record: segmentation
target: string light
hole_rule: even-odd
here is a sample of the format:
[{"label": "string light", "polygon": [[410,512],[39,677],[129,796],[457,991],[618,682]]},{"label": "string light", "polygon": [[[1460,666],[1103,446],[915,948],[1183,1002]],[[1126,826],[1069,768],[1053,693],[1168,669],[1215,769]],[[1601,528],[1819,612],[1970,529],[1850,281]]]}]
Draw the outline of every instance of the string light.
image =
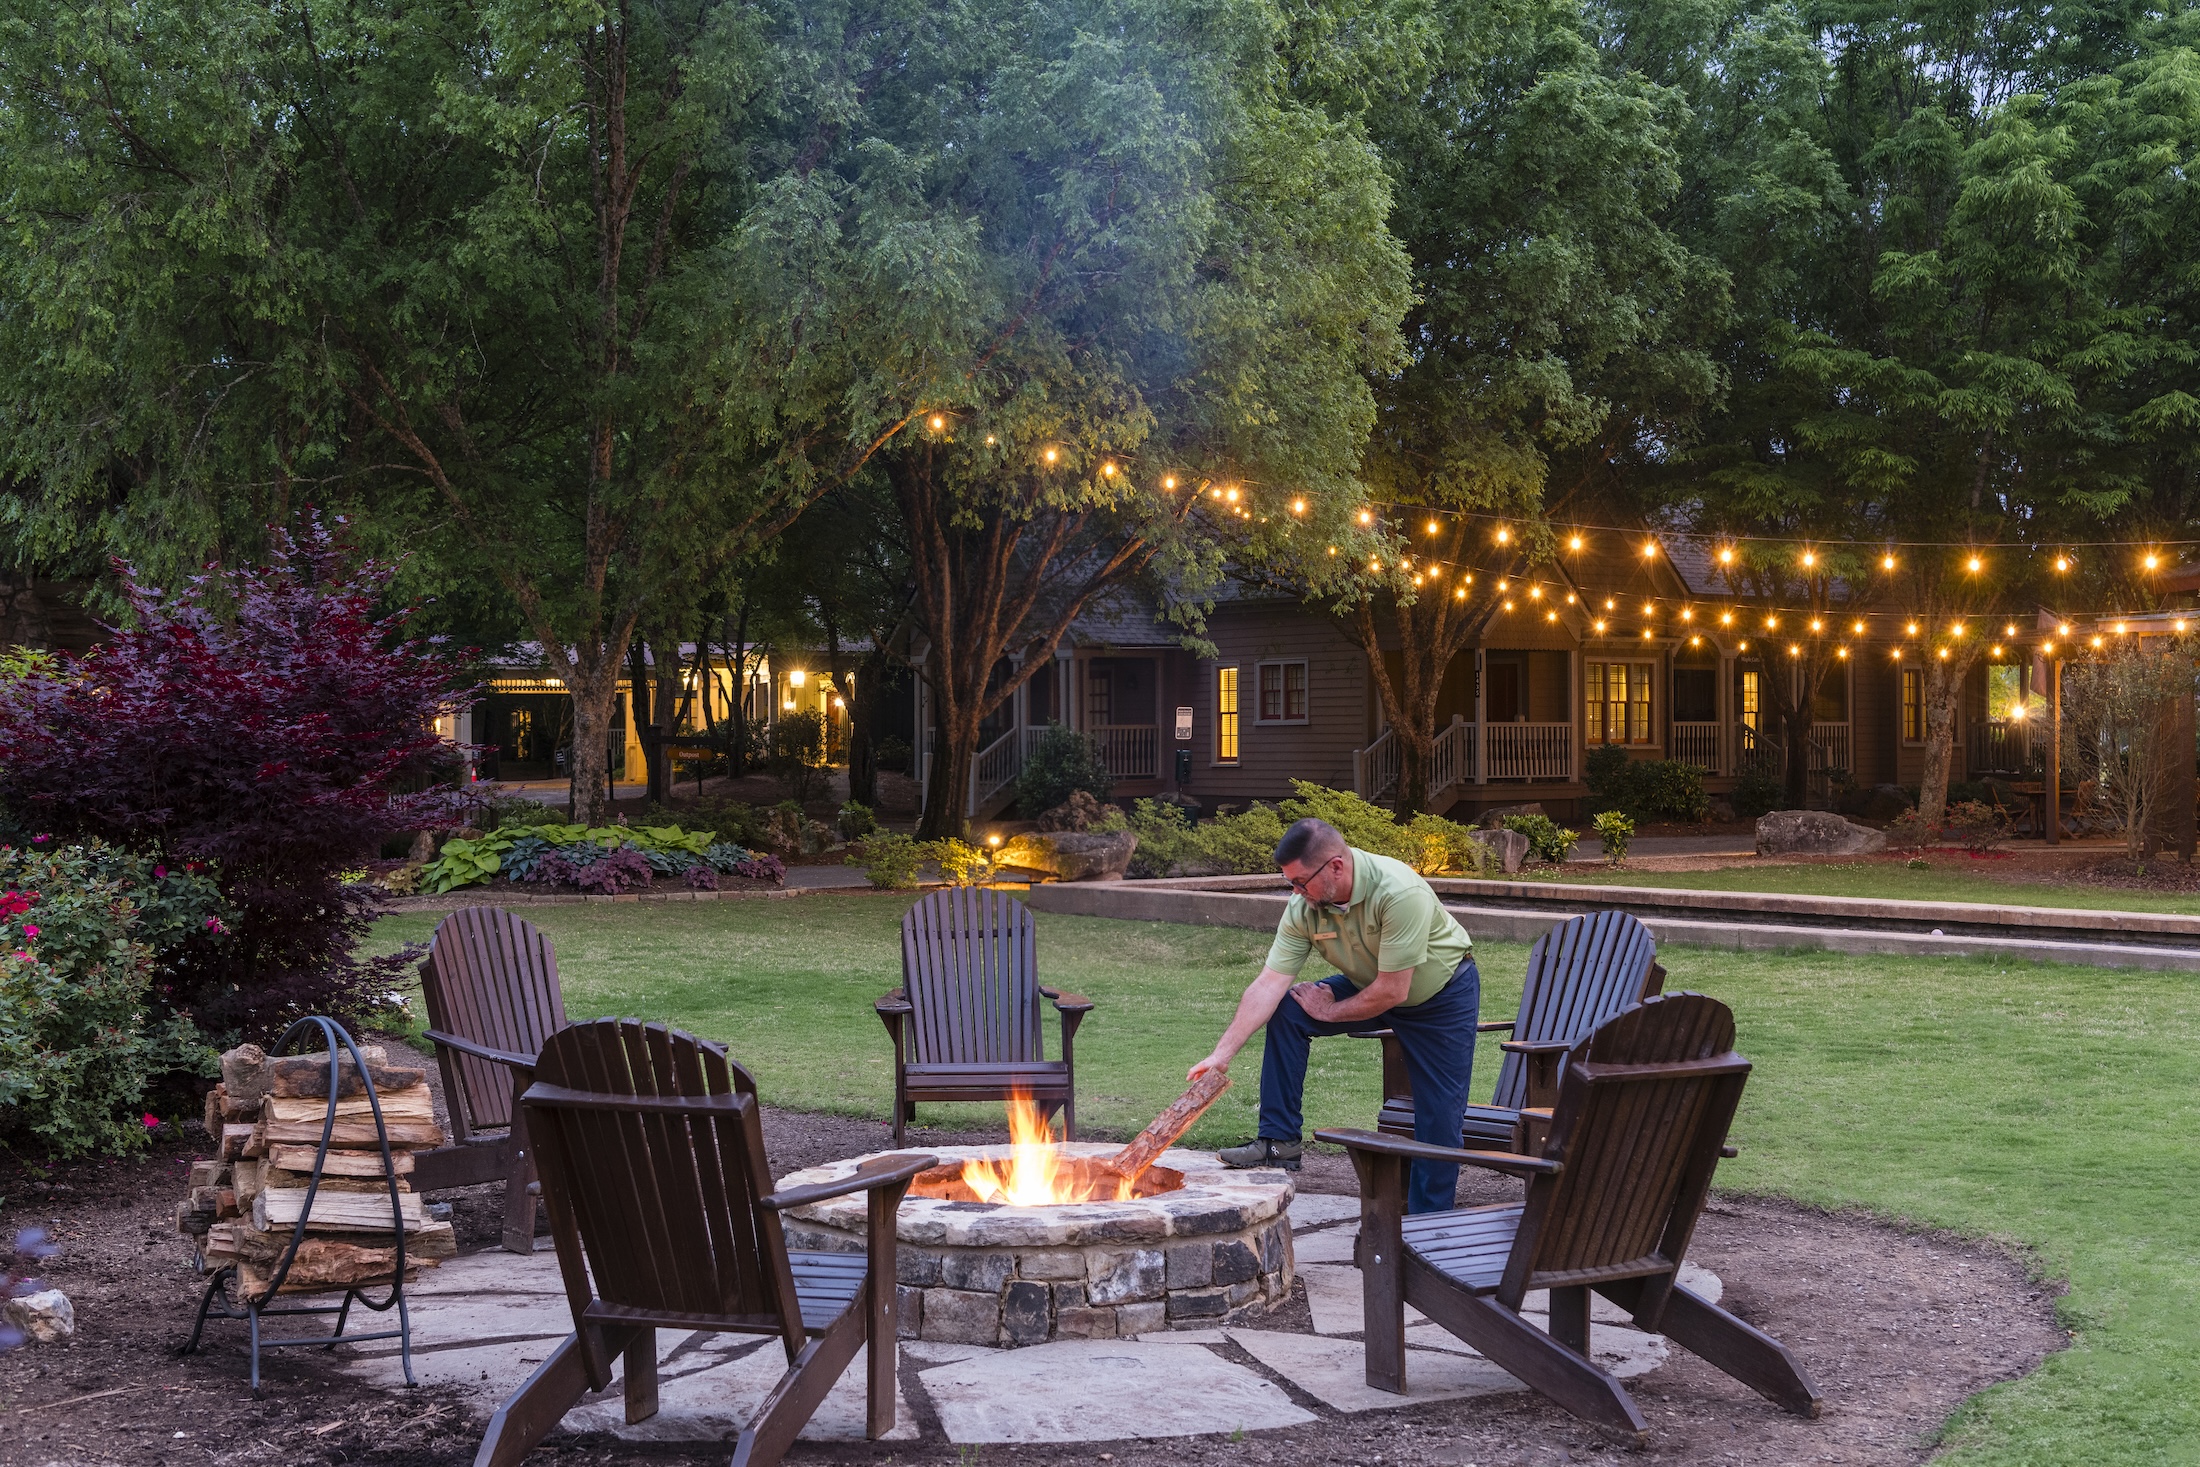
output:
[{"label": "string light", "polygon": [[1732,626],[1734,619],[1733,614],[1729,612],[1721,614],[1720,621],[1721,626]]},{"label": "string light", "polygon": [[1559,615],[1554,609],[1546,613],[1547,622],[1556,624],[1559,620]]},{"label": "string light", "polygon": [[1796,644],[1791,644],[1788,650],[1791,657],[1799,657],[1801,648]]},{"label": "string light", "polygon": [[1455,599],[1466,599],[1467,593],[1464,587],[1460,587],[1455,592]]},{"label": "string light", "polygon": [[1502,545],[1508,544],[1510,540],[1510,530],[1502,527],[1496,531],[1495,538],[1497,544]]},{"label": "string light", "polygon": [[1801,554],[1801,563],[1806,569],[1814,566],[1816,561],[1815,553],[1807,550]]},{"label": "string light", "polygon": [[1690,608],[1684,608],[1680,614],[1681,618],[1684,622],[1690,622],[1693,618],[1693,610]]},{"label": "string light", "polygon": [[[993,446],[997,444],[997,436],[989,432],[985,437],[984,441],[987,446]],[[1173,488],[1173,479],[1169,484]]]},{"label": "string light", "polygon": [[929,428],[935,433],[943,431],[945,426],[944,416],[936,413],[929,418]]},{"label": "string light", "polygon": [[1426,529],[1426,533],[1431,536],[1437,535],[1439,528],[1439,524],[1433,517],[1427,522]]},{"label": "string light", "polygon": [[1899,661],[1903,655],[1901,650],[1898,646],[1891,653],[1892,660]]},{"label": "string light", "polygon": [[1849,654],[1849,650],[1846,646],[1838,647],[1836,653],[1837,657],[1844,660],[1848,658]]},{"label": "string light", "polygon": [[1718,553],[1718,560],[1723,565],[1730,566],[1734,562],[1735,554],[1731,547],[1722,547]]},{"label": "string light", "polygon": [[2101,650],[2105,645],[2104,639],[2097,635],[2091,639],[2091,646],[2096,650]]},{"label": "string light", "polygon": [[1044,452],[1043,456],[1046,463],[1053,464],[1057,462],[1059,457],[1059,453],[1057,449],[1049,446]]},{"label": "string light", "polygon": [[1938,650],[1938,657],[1942,660],[1947,660],[1950,655],[1949,650],[1945,647]]},{"label": "string light", "polygon": [[1656,543],[1645,543],[1642,547],[1642,554],[1644,559],[1654,559],[1658,553]]},{"label": "string light", "polygon": [[1606,622],[1600,619],[1593,622],[1593,626],[1596,633],[1602,634],[1606,629]]},{"label": "string light", "polygon": [[1864,621],[1860,619],[1852,623],[1852,630],[1855,634],[1860,635],[1864,634],[1866,630],[1866,625]]},{"label": "string light", "polygon": [[1893,571],[1896,567],[1895,557],[1891,554],[1882,556],[1881,567],[1884,571]]},{"label": "string light", "polygon": [[1225,493],[1224,498],[1230,503],[1235,504],[1239,498],[1239,490],[1232,488]]},{"label": "string light", "polygon": [[1821,632],[1823,628],[1821,620],[1814,617],[1810,623],[1810,628],[1813,633]]},{"label": "string light", "polygon": [[2147,553],[2143,559],[2143,565],[2146,570],[2151,571],[2156,570],[2159,565],[2159,557],[2153,553]]},{"label": "string light", "polygon": [[1767,616],[1765,623],[1765,629],[1768,631],[1777,630],[1779,622],[1777,616]]},{"label": "string light", "polygon": [[1583,549],[1585,543],[1583,537],[1578,534],[1574,534],[1570,539],[1569,544],[1569,548],[1575,551],[1579,551]]},{"label": "string light", "polygon": [[2054,569],[2058,572],[2067,572],[2070,568],[2071,562],[2068,556],[2058,555],[2054,562]]},{"label": "string light", "polygon": [[1746,639],[1739,641],[1737,645],[1739,651],[1746,652],[1749,644]]},{"label": "string light", "polygon": [[1116,471],[1115,465],[1111,462],[1103,463],[1101,472],[1104,477],[1113,477]]},{"label": "string light", "polygon": [[1540,585],[1535,585],[1530,587],[1529,594],[1530,599],[1540,600],[1542,596],[1542,589]]},{"label": "string light", "polygon": [[2052,655],[2055,650],[2054,643],[2050,641],[2042,644],[2041,650],[2044,655]]},{"label": "string light", "polygon": [[1291,508],[1293,514],[1304,514],[1306,506],[1303,499],[1293,500]]},{"label": "string light", "polygon": [[1370,511],[1363,509],[1358,516],[1359,523],[1363,525],[1371,524],[1373,517]]},{"label": "string light", "polygon": [[1949,630],[1950,637],[1959,638],[1963,636],[1965,632],[1965,628],[1963,624],[1959,622],[1952,625]]},{"label": "string light", "polygon": [[1919,625],[1915,622],[1910,622],[1906,628],[1906,634],[1910,636],[1914,636],[1918,635],[1920,630]]},{"label": "string light", "polygon": [[1983,569],[1983,559],[1975,555],[1968,558],[1967,567],[1970,572],[1977,573]]},{"label": "string light", "polygon": [[1999,644],[1995,644],[1990,649],[1990,656],[1997,659],[2001,657],[2003,653],[2003,649]]}]

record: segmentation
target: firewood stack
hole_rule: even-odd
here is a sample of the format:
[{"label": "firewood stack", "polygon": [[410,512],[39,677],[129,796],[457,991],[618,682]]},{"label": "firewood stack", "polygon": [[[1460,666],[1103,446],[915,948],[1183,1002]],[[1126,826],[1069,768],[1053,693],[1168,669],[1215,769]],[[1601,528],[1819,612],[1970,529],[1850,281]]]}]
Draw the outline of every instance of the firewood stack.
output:
[{"label": "firewood stack", "polygon": [[[273,1057],[247,1044],[221,1056],[222,1080],[207,1097],[206,1126],[221,1141],[216,1159],[193,1163],[189,1194],[177,1210],[177,1230],[191,1239],[205,1269],[237,1266],[240,1295],[263,1300],[303,1210],[326,1117],[329,1068],[327,1054]],[[356,1067],[346,1053],[340,1065],[337,1117],[303,1239],[281,1293],[313,1293],[389,1282],[397,1265],[389,1191],[374,1116]],[[360,1046],[379,1100],[397,1180],[408,1279],[455,1253],[455,1233],[450,1223],[430,1220],[407,1179],[413,1170],[412,1152],[442,1145],[424,1069],[390,1066],[383,1047]]]}]

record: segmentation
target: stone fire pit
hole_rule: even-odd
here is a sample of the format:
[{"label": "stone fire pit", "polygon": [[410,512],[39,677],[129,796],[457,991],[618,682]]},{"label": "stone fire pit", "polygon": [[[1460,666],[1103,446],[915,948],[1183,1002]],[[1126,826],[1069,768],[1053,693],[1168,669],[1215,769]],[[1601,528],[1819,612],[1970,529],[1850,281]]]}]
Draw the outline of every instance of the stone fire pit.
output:
[{"label": "stone fire pit", "polygon": [[[1021,1207],[976,1201],[958,1179],[963,1161],[1005,1159],[1010,1150],[1000,1147],[923,1147],[941,1161],[904,1199],[897,1218],[900,1332],[904,1338],[987,1346],[1034,1345],[1057,1339],[1108,1339],[1244,1319],[1288,1298],[1293,1267],[1288,1208],[1294,1188],[1281,1170],[1227,1170],[1210,1154],[1174,1149],[1164,1152],[1131,1200]],[[862,1252],[867,1203],[860,1194],[791,1210],[784,1223],[790,1248]],[[870,1157],[858,1157],[781,1177],[782,1188],[841,1179]],[[1062,1147],[1064,1158],[1090,1163],[1119,1149],[1105,1143],[1072,1143]]]}]

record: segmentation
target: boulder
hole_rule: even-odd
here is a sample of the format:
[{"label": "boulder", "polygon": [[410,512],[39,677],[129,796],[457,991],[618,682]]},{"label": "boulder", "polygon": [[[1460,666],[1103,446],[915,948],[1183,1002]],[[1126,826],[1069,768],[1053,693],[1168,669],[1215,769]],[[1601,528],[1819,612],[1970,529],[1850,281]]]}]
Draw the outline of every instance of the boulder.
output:
[{"label": "boulder", "polygon": [[1516,831],[1500,828],[1476,829],[1468,837],[1484,850],[1490,862],[1505,874],[1514,874],[1521,870],[1529,854],[1530,844],[1527,837]]},{"label": "boulder", "polygon": [[1035,826],[1039,832],[1086,832],[1105,817],[1108,808],[1089,792],[1076,789],[1066,801],[1040,814]]},{"label": "boulder", "polygon": [[1794,854],[1831,855],[1861,855],[1882,852],[1888,843],[1885,834],[1828,811],[1790,810],[1771,812],[1759,818],[1756,825],[1756,851],[1759,856]]},{"label": "boulder", "polygon": [[1900,787],[1889,784],[1878,784],[1860,792],[1855,804],[1854,813],[1865,820],[1883,823],[1891,821],[1912,808],[1912,802]]},{"label": "boulder", "polygon": [[1542,816],[1547,813],[1539,801],[1491,808],[1481,812],[1481,825],[1486,828],[1497,827],[1504,818],[1515,816]]},{"label": "boulder", "polygon": [[996,864],[1043,872],[1063,881],[1118,880],[1124,876],[1139,839],[1129,831],[1096,832],[1054,831],[1018,835],[998,849]]},{"label": "boulder", "polygon": [[61,1290],[49,1289],[9,1299],[0,1310],[0,1316],[30,1339],[40,1343],[55,1343],[72,1339],[75,1329],[73,1305]]}]

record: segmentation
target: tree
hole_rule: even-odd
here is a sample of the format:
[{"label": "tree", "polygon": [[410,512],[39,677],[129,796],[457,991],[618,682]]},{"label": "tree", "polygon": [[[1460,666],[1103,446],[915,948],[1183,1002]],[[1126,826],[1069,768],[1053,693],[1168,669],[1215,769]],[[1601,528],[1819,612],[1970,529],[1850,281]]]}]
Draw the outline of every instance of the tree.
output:
[{"label": "tree", "polygon": [[20,542],[36,551],[154,543],[176,565],[261,523],[287,524],[302,495],[364,507],[384,539],[407,538],[494,578],[573,697],[575,818],[600,819],[620,666],[643,611],[775,531],[864,455],[840,433],[815,434],[773,317],[744,286],[770,274],[777,242],[743,220],[821,119],[782,78],[766,10],[714,0],[565,8],[515,3],[273,8],[228,0],[119,15],[107,0],[25,8],[0,35],[0,192],[15,245],[0,273],[0,396],[12,427],[4,465],[20,486],[5,511]]},{"label": "tree", "polygon": [[394,569],[383,563],[353,568],[331,529],[310,516],[297,540],[277,531],[268,568],[209,571],[172,595],[143,584],[129,567],[117,567],[132,617],[97,654],[0,683],[0,802],[39,839],[92,836],[179,864],[208,863],[236,917],[226,938],[189,945],[176,961],[177,987],[163,998],[212,1034],[269,1036],[290,1019],[318,1011],[360,1016],[399,981],[408,953],[363,962],[352,955],[372,920],[370,900],[342,880],[343,870],[373,856],[387,836],[425,824],[450,793],[421,788],[456,765],[435,729],[438,716],[464,697],[465,685],[446,650],[407,635],[408,612],[380,612]]},{"label": "tree", "polygon": [[1596,470],[1715,394],[1719,380],[1698,339],[1723,290],[1718,271],[1659,222],[1679,183],[1671,137],[1681,98],[1635,74],[1605,69],[1571,0],[1548,0],[1491,25],[1481,8],[1455,3],[1437,8],[1421,66],[1397,75],[1365,115],[1397,188],[1392,223],[1412,258],[1416,299],[1404,326],[1409,355],[1403,370],[1380,375],[1366,475],[1372,494],[1394,506],[1389,573],[1372,577],[1350,613],[1401,756],[1395,807],[1408,816],[1424,805],[1441,686],[1456,655],[1479,638],[1502,602],[1495,586],[1552,548],[1537,528],[1559,464],[1561,499],[1596,493]]},{"label": "tree", "polygon": [[[2064,754],[2081,778],[2094,783],[2098,801],[2114,814],[2134,862],[2153,852],[2158,812],[2167,797],[2181,787],[2172,770],[2173,762],[2190,762],[2192,737],[2189,713],[2195,693],[2195,643],[2191,637],[2120,637],[2103,652],[2071,661],[2062,669]],[[2187,716],[2180,719],[2174,706],[2181,701]]]},{"label": "tree", "polygon": [[1362,374],[1390,361],[1407,289],[1402,260],[1382,225],[1390,203],[1376,156],[1354,126],[1329,120],[1283,95],[1269,7],[1195,10],[1155,0],[1086,0],[1046,8],[975,0],[905,12],[845,4],[805,13],[837,45],[831,65],[851,80],[845,107],[817,134],[811,171],[789,178],[779,204],[804,246],[787,266],[792,317],[867,313],[923,289],[934,310],[874,361],[843,356],[852,380],[834,393],[866,404],[880,474],[904,527],[935,726],[924,836],[959,835],[980,722],[1030,676],[1094,597],[1141,580],[1190,625],[1224,558],[1308,556],[1348,535],[1358,492],[1351,473],[1371,412]]}]

